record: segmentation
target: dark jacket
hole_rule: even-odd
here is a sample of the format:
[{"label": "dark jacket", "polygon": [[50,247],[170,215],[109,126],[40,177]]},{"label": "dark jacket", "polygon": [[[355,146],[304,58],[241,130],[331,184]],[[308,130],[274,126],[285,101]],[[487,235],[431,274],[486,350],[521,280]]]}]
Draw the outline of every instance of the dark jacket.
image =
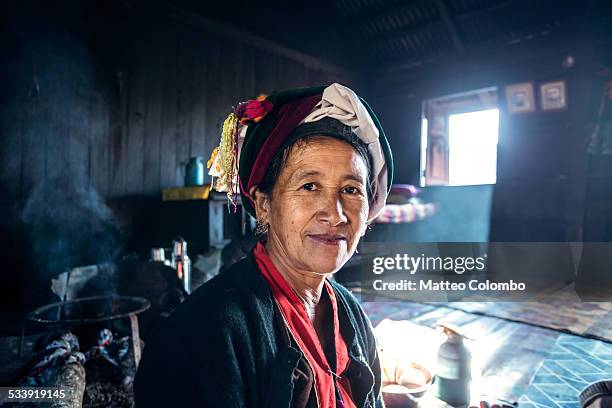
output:
[{"label": "dark jacket", "polygon": [[[240,407],[285,408],[291,405],[293,389],[293,375],[302,357],[301,351],[291,345],[290,339],[268,285],[261,275],[252,256],[248,256],[195,291],[164,323],[156,334],[147,342],[135,381],[135,399],[137,408],[161,407]],[[375,340],[370,323],[357,301],[348,290],[336,283],[331,282],[339,303],[339,317],[342,334],[349,348],[350,362],[347,374],[350,379],[353,399],[357,407],[382,407],[380,369]]]}]

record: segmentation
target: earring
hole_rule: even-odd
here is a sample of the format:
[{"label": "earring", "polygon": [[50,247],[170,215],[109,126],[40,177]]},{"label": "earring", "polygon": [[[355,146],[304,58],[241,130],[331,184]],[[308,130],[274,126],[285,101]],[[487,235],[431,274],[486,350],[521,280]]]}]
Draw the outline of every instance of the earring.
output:
[{"label": "earring", "polygon": [[257,236],[261,236],[267,234],[267,233],[269,229],[269,225],[268,223],[264,223],[263,221],[258,219],[256,223],[256,227],[254,233]]}]

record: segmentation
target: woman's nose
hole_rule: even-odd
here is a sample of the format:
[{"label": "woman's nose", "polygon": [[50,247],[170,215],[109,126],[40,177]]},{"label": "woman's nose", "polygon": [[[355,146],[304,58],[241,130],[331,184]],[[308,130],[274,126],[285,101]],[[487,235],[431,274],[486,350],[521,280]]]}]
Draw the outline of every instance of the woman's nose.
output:
[{"label": "woman's nose", "polygon": [[322,203],[319,208],[319,219],[328,223],[332,226],[334,226],[345,223],[349,220],[348,219],[345,213],[343,205],[340,194],[336,193],[329,193],[324,196]]}]

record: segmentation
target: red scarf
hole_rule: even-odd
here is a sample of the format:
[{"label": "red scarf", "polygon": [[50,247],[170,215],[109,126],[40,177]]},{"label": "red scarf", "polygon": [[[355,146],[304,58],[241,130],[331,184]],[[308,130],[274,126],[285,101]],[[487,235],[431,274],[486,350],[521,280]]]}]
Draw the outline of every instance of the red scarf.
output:
[{"label": "red scarf", "polygon": [[338,317],[337,304],[334,291],[329,282],[325,279],[325,288],[332,304],[333,316],[334,338],[336,350],[336,366],[338,377],[336,381],[343,403],[336,404],[336,397],[333,373],[328,362],[317,334],[305,308],[297,295],[274,265],[262,243],[258,243],[253,252],[257,264],[262,274],[270,287],[288,328],[308,362],[313,371],[318,407],[323,408],[356,408],[352,400],[349,379],[342,376],[349,364],[348,349],[340,333]]}]

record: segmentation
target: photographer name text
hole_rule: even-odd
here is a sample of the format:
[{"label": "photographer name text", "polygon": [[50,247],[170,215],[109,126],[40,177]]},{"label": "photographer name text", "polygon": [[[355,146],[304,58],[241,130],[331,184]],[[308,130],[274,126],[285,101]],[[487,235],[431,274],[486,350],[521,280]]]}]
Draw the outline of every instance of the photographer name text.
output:
[{"label": "photographer name text", "polygon": [[472,291],[502,291],[506,292],[523,291],[527,288],[525,282],[516,282],[513,280],[499,282],[487,280],[481,281],[474,279],[467,282],[454,282],[442,280],[439,281],[422,279],[418,281],[405,280],[386,282],[381,279],[373,280],[372,286],[374,290],[379,291]]}]

